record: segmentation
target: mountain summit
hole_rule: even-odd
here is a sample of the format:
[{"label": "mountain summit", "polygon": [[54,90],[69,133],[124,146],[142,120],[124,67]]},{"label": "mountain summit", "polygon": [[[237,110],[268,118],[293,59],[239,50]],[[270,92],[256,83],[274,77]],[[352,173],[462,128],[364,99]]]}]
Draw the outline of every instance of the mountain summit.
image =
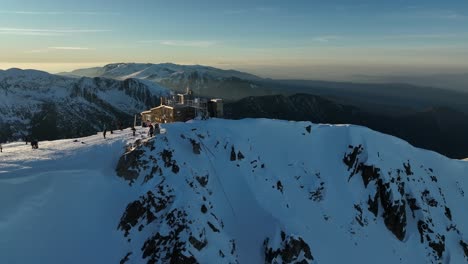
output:
[{"label": "mountain summit", "polygon": [[0,263],[31,263],[38,259],[47,263],[342,263],[465,263],[468,259],[468,251],[466,198],[468,165],[465,161],[451,160],[436,153],[415,148],[402,140],[361,127],[318,125],[307,122],[294,122],[254,119],[236,121],[214,120],[164,124],[165,134],[146,139],[145,130],[138,129],[138,138],[132,138],[130,130],[118,131],[106,141],[99,135],[79,139],[45,142],[34,152],[19,144],[5,144],[0,167],[0,232],[3,238],[0,242]]}]

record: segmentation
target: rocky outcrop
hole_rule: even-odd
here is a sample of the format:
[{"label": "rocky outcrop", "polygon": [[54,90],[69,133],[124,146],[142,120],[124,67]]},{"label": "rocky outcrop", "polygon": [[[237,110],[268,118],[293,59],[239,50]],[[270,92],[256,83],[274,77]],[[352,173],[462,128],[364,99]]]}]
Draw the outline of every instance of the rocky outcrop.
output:
[{"label": "rocky outcrop", "polygon": [[[129,181],[133,186],[137,185],[149,190],[134,201],[129,203],[124,211],[117,228],[122,231],[130,244],[136,244],[135,248],[141,248],[141,252],[134,251],[125,256],[122,261],[130,263],[134,260],[143,259],[145,263],[199,263],[196,252],[205,253],[210,242],[207,234],[222,234],[224,223],[210,210],[214,207],[205,197],[211,195],[207,188],[209,184],[209,175],[193,175],[187,178],[186,184],[195,191],[199,188],[200,197],[204,203],[197,209],[205,216],[205,220],[195,219],[193,215],[189,214],[191,205],[174,205],[177,197],[174,187],[166,183],[167,177],[174,177],[180,173],[180,168],[176,160],[175,151],[168,147],[167,138],[161,135],[156,138],[141,142],[131,147],[121,158],[117,167],[118,175]],[[213,245],[225,261],[235,262],[235,250],[227,250],[235,242],[228,240],[224,245]],[[193,151],[191,155],[200,155]],[[201,189],[206,190],[202,196]],[[145,240],[141,240],[142,233]],[[154,144],[158,141],[159,145]]]},{"label": "rocky outcrop", "polygon": [[314,259],[309,246],[300,236],[287,235],[282,230],[281,235],[281,239],[278,244],[273,244],[271,240],[268,238],[264,241],[265,259],[265,263],[283,263],[288,264],[293,263],[302,264],[313,263]]},{"label": "rocky outcrop", "polygon": [[[408,221],[406,213],[409,210],[413,219],[417,220],[417,227],[420,237],[420,242],[425,245],[428,251],[427,255],[432,257],[432,261],[439,262],[443,260],[446,250],[446,236],[454,231],[456,237],[460,235],[456,225],[452,223],[452,214],[450,209],[447,205],[443,194],[439,186],[437,195],[429,190],[423,187],[419,193],[409,192],[408,193],[405,186],[414,182],[422,184],[429,180],[435,184],[438,182],[433,169],[429,168],[420,167],[424,173],[420,174],[416,174],[409,160],[401,165],[402,167],[387,171],[383,171],[374,165],[367,164],[366,157],[370,154],[360,145],[355,147],[349,146],[350,151],[343,157],[343,162],[351,173],[349,179],[356,175],[361,175],[363,184],[366,189],[376,190],[368,195],[368,209],[374,216],[383,218],[386,228],[394,234],[396,238],[402,241],[406,238]],[[438,226],[432,219],[431,214],[445,216],[449,224],[447,228],[439,223]],[[379,215],[379,206],[383,210]],[[373,184],[373,188],[369,187]]]},{"label": "rocky outcrop", "polygon": [[[118,165],[119,176],[129,181],[139,196],[129,203],[121,218],[118,228],[134,250],[122,260],[149,263],[208,263],[206,256],[214,257],[214,263],[238,263],[246,260],[246,254],[262,249],[261,263],[316,263],[324,256],[322,250],[310,248],[316,226],[342,228],[344,244],[359,248],[361,241],[369,242],[370,230],[375,230],[384,241],[382,247],[392,242],[396,247],[404,246],[409,241],[418,243],[418,254],[428,263],[443,263],[454,256],[452,250],[465,251],[467,246],[462,233],[455,221],[459,214],[452,209],[446,201],[437,169],[432,169],[415,160],[392,158],[392,162],[385,162],[387,153],[381,149],[376,153],[369,153],[369,144],[348,145],[348,141],[340,147],[345,153],[334,154],[333,167],[323,167],[317,162],[307,163],[310,157],[294,157],[290,160],[282,153],[275,160],[269,157],[277,154],[258,152],[259,144],[249,138],[241,142],[222,137],[200,127],[192,128],[190,124],[173,124],[186,133],[167,134],[130,146]],[[303,224],[309,228],[297,236],[283,231],[276,234],[273,230],[288,230],[292,227],[297,228],[299,219],[290,222],[282,217],[295,217],[295,214],[310,218]],[[262,235],[254,240],[256,244],[245,248],[246,239],[257,227]],[[321,133],[320,128],[315,128],[308,138]],[[269,221],[255,222],[264,214]],[[349,201],[329,200],[336,198],[349,197]],[[301,125],[296,129],[302,134],[305,126]],[[453,241],[457,241],[457,249],[451,248]],[[329,175],[331,170],[339,173]],[[302,154],[309,150],[301,149]]]}]

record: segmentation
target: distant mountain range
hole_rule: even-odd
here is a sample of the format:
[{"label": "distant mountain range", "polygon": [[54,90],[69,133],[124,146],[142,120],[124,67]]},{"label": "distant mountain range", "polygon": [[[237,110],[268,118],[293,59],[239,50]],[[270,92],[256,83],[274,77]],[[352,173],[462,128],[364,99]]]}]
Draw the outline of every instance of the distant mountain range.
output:
[{"label": "distant mountain range", "polygon": [[11,69],[6,71],[0,71],[0,141],[12,140],[29,136],[42,140],[47,139],[67,138],[88,135],[102,130],[105,124],[110,129],[118,122],[123,122],[127,127],[132,123],[134,115],[150,107],[159,104],[161,95],[167,95],[170,91],[152,82],[135,79],[129,79],[122,81],[103,78],[73,78],[49,74],[45,72],[30,70]]},{"label": "distant mountain range", "polygon": [[282,94],[288,96],[300,93],[318,95],[342,103],[356,105],[369,111],[389,114],[404,113],[406,109],[419,110],[434,107],[450,107],[468,114],[468,92],[448,90],[426,86],[418,86],[401,83],[395,83],[390,80],[385,83],[363,83],[341,82],[298,80],[276,80],[261,78],[254,75],[233,70],[223,70],[205,66],[195,65],[179,65],[168,63],[158,64],[144,63],[117,63],[93,68],[76,70],[69,73],[62,73],[60,75],[110,78],[120,80],[135,78],[153,82],[176,91],[183,91],[189,86],[198,96],[217,97],[232,101],[239,100],[246,97]]},{"label": "distant mountain range", "polygon": [[311,121],[317,123],[346,124],[355,124],[365,126],[375,130],[401,138],[418,147],[433,150],[453,158],[464,158],[468,156],[468,115],[452,109],[443,107],[435,107],[420,111],[407,109],[405,114],[401,114],[394,116],[368,112],[352,105],[341,104],[321,97],[307,94],[298,94],[290,96],[277,95],[273,96],[250,97],[225,105],[225,117],[235,119],[248,118],[268,118],[301,121]]},{"label": "distant mountain range", "polygon": [[183,91],[189,86],[198,96],[223,98],[226,102],[226,118],[263,117],[292,120],[305,120],[324,123],[347,123],[363,125],[379,131],[400,137],[419,147],[430,149],[455,158],[468,158],[468,142],[464,135],[468,133],[468,93],[404,84],[374,84],[297,80],[278,80],[264,79],[254,75],[232,70],[224,70],[197,65],[117,63],[99,67],[84,69],[54,75],[39,71],[12,69],[0,72],[0,141],[10,140],[30,134],[40,139],[51,139],[89,135],[101,130],[104,123],[113,124],[119,119],[127,125],[131,123],[134,114],[159,104],[159,97],[173,91]]},{"label": "distant mountain range", "polygon": [[223,70],[211,67],[198,65],[180,65],[168,63],[159,64],[141,63],[117,63],[115,64],[109,64],[102,67],[97,67],[77,70],[67,73],[60,73],[60,75],[75,77],[101,77],[122,80],[132,78],[155,82],[166,87],[176,91],[184,91],[188,86],[197,94],[201,96],[220,97],[226,99],[231,99],[235,100],[252,95],[263,95],[268,92],[255,84],[263,79],[259,77],[251,74],[230,70]]}]

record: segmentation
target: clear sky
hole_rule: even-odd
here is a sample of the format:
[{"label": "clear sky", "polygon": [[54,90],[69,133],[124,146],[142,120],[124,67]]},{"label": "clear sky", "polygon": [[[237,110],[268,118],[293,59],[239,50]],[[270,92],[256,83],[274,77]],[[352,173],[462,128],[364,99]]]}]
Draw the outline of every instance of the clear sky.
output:
[{"label": "clear sky", "polygon": [[270,0],[266,1],[250,0],[100,0],[0,0],[0,68],[17,67],[32,67],[54,72],[114,62],[167,62],[211,65],[216,67],[246,70],[266,77],[317,78],[316,74],[335,75],[415,71],[419,72],[430,71],[435,72],[468,71],[468,1],[464,0],[319,0]]}]

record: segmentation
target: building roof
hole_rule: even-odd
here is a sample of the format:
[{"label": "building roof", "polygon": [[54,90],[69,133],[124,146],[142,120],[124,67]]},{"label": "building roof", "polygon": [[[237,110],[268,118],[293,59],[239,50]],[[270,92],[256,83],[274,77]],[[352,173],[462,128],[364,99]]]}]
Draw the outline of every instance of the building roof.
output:
[{"label": "building roof", "polygon": [[152,108],[150,109],[153,110],[154,110],[162,108],[166,108],[173,109],[173,107],[172,106],[164,105],[160,105],[160,106]]}]

